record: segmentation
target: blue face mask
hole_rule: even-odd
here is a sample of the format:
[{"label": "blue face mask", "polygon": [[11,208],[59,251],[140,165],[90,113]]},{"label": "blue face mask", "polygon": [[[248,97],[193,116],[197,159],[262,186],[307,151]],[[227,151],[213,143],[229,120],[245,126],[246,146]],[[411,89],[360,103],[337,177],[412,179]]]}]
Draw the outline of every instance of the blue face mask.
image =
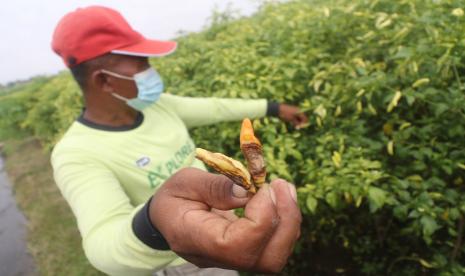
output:
[{"label": "blue face mask", "polygon": [[136,74],[132,77],[122,75],[103,69],[102,68],[102,72],[118,78],[135,81],[138,91],[137,98],[128,99],[116,93],[112,93],[113,96],[117,98],[126,102],[126,104],[137,110],[141,111],[156,102],[160,97],[164,89],[163,81],[158,73],[154,68],[150,67],[150,68]]}]

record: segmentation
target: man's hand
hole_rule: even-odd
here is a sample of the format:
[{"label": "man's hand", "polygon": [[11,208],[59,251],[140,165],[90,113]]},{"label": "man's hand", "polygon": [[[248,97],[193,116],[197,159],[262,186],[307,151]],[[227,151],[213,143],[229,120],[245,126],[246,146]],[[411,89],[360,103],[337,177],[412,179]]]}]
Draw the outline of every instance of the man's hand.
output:
[{"label": "man's hand", "polygon": [[290,123],[297,128],[301,127],[307,123],[308,123],[308,118],[304,113],[300,111],[298,107],[290,105],[284,104],[280,104],[279,107],[279,118],[284,121]]},{"label": "man's hand", "polygon": [[[277,180],[263,186],[252,198],[248,198],[245,190],[235,184],[225,176],[213,174],[196,169],[188,168],[180,171],[167,180],[154,196],[150,208],[150,218],[154,225],[163,235],[168,242],[172,250],[185,259],[201,267],[217,267],[247,271],[274,273],[280,272],[286,264],[294,245],[300,234],[301,214],[296,202],[296,194],[294,186],[282,180]],[[227,210],[245,206],[244,218],[224,215],[214,209]]]}]

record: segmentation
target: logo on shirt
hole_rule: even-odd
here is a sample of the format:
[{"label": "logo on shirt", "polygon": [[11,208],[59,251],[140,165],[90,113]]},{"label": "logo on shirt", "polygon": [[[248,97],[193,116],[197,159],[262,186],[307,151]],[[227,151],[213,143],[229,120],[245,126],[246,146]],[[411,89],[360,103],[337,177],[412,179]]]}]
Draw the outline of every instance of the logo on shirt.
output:
[{"label": "logo on shirt", "polygon": [[136,161],[136,165],[140,168],[147,166],[150,162],[151,161],[149,157],[145,156],[143,157],[142,157]]},{"label": "logo on shirt", "polygon": [[150,187],[153,188],[160,186],[161,184],[178,170],[183,167],[187,166],[191,164],[194,157],[195,144],[189,139],[186,144],[181,147],[171,158],[168,162],[160,164],[154,168],[152,168],[148,174],[148,178],[150,183]]}]

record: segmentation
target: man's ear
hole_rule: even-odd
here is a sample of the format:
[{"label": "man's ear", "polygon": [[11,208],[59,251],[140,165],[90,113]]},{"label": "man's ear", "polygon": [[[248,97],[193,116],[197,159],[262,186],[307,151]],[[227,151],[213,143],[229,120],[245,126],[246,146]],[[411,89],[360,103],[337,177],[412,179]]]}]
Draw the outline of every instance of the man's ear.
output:
[{"label": "man's ear", "polygon": [[100,70],[96,70],[91,73],[89,80],[92,84],[92,86],[105,93],[114,93],[113,85],[112,84],[112,77],[104,73]]}]

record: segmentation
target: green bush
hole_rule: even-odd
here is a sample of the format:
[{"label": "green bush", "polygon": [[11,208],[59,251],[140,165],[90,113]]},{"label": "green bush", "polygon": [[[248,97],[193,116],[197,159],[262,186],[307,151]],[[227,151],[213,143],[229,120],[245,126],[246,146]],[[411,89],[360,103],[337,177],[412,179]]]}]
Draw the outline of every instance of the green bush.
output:
[{"label": "green bush", "polygon": [[[398,1],[301,0],[282,4],[264,4],[254,17],[235,19],[219,14],[213,17],[212,24],[202,32],[181,37],[179,50],[170,57],[152,60],[153,65],[160,71],[170,92],[181,95],[254,98],[267,98],[298,105],[310,116],[310,125],[298,131],[273,118],[253,122],[264,147],[270,178],[283,177],[299,186],[299,200],[304,216],[301,239],[285,272],[289,274],[314,274],[415,275],[425,273],[447,275],[465,274],[465,255],[463,242],[465,203],[465,89],[464,28],[463,1],[404,0]],[[80,109],[79,96],[75,87],[70,88],[68,76],[60,76],[54,84],[42,89],[24,124],[39,133],[44,140],[52,144]],[[225,123],[193,130],[193,138],[199,146],[241,157],[238,148],[239,123]],[[44,123],[40,121],[49,116],[56,119]]]},{"label": "green bush", "polygon": [[82,107],[82,95],[78,86],[71,77],[69,73],[61,73],[39,88],[32,97],[32,103],[29,107],[28,113],[21,126],[32,131],[36,137],[43,141],[46,148],[51,148],[59,139],[63,133],[69,126],[73,120],[77,117]]},{"label": "green bush", "polygon": [[25,83],[16,84],[9,87],[0,89],[0,140],[4,140],[29,135],[32,133],[20,125],[22,124],[28,114],[29,110],[29,106],[33,105],[34,100],[32,96],[40,87],[49,81],[49,78],[43,77],[36,77]]}]

